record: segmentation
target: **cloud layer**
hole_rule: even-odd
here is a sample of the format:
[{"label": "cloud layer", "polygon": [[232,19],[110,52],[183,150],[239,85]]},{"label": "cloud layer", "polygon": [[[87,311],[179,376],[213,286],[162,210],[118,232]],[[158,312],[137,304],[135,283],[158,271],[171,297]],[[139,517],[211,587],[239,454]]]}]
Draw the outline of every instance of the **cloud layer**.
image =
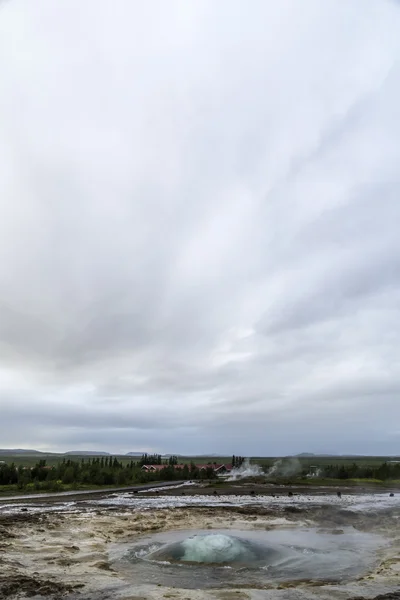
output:
[{"label": "cloud layer", "polygon": [[155,2],[88,0],[11,0],[0,5],[0,446],[63,450],[76,448],[118,451],[143,450],[278,455],[304,451],[384,454],[400,453],[400,265],[400,5],[380,0],[280,2],[221,0]]}]

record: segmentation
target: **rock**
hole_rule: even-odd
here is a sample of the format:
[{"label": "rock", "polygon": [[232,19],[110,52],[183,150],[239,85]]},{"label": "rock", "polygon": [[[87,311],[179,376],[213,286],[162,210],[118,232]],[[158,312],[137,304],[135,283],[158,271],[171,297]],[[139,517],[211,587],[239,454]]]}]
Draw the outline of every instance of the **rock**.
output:
[{"label": "rock", "polygon": [[112,570],[108,562],[104,561],[101,561],[96,563],[95,562],[94,566],[99,569],[104,570],[110,571]]},{"label": "rock", "polygon": [[35,578],[20,574],[16,575],[0,575],[0,598],[14,597],[21,594],[28,596],[45,596],[57,594],[58,597],[67,593],[71,593],[75,589],[83,586],[79,585],[71,585],[53,582],[45,579]]}]

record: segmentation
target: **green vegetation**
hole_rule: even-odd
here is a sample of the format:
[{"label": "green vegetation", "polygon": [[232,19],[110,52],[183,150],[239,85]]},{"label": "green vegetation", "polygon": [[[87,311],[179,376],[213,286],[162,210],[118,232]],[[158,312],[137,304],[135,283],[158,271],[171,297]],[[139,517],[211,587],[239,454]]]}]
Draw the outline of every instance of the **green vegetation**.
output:
[{"label": "green vegetation", "polygon": [[296,458],[288,457],[277,461],[265,459],[253,461],[262,465],[264,472],[271,476],[267,479],[271,482],[290,483],[301,480],[305,483],[319,485],[323,482],[333,480],[341,482],[349,481],[356,482],[378,482],[395,481],[400,479],[400,462],[371,458],[363,457],[359,459],[351,458],[340,458],[332,462],[332,457],[317,457],[300,460]]},{"label": "green vegetation", "polygon": [[362,464],[358,465],[354,462],[346,465],[328,464],[321,469],[325,478],[329,478],[343,480],[351,479],[354,480],[374,480],[382,481],[395,480],[400,478],[400,463],[394,463],[392,464],[385,462],[379,465],[370,465]]},{"label": "green vegetation", "polygon": [[[35,466],[39,459],[46,460],[46,464],[50,466],[55,466],[64,459],[78,460],[85,459],[102,458],[94,455],[69,455],[50,453],[48,454],[44,453],[40,455],[29,455],[11,454],[0,454],[0,460],[9,463],[13,462],[17,466]],[[192,463],[199,464],[209,464],[215,462],[222,464],[231,464],[232,456],[222,457],[208,456],[192,457],[179,456],[175,458],[179,464],[188,464]],[[144,454],[142,457],[123,455],[115,455],[119,462],[124,465],[130,464],[132,460],[139,463],[145,455],[148,461],[144,464],[151,464],[152,457],[158,457],[161,455],[148,455]],[[161,457],[163,464],[169,460]],[[271,465],[273,460],[276,460],[271,458]]]},{"label": "green vegetation", "polygon": [[240,468],[241,466],[244,462],[245,458],[243,457],[233,455],[231,460],[231,464],[233,468]]},{"label": "green vegetation", "polygon": [[346,466],[354,464],[358,466],[376,467],[386,462],[397,459],[389,456],[337,456],[308,456],[306,457],[256,457],[252,458],[251,462],[258,464],[266,469],[272,467],[278,459],[285,461],[295,461],[300,465],[301,469],[307,469],[314,465],[323,470],[327,466],[331,465]]},{"label": "green vegetation", "polygon": [[54,465],[48,465],[46,459],[41,459],[32,466],[17,465],[13,462],[0,465],[0,491],[30,493],[38,491],[48,492],[50,491],[57,492],[69,489],[91,489],[97,487],[127,486],[162,481],[209,479],[215,477],[212,465],[203,470],[198,469],[194,463],[186,464],[181,468],[176,468],[176,457],[172,457],[165,463],[154,462],[152,463],[163,467],[153,471],[147,471],[142,468],[144,464],[149,465],[155,458],[144,455],[137,463],[132,460],[125,461],[125,464],[116,457],[111,456],[75,459],[65,458]]},{"label": "green vegetation", "polygon": [[154,454],[150,455],[146,453],[142,455],[142,456],[138,462],[139,466],[150,465],[165,465],[174,466],[178,465],[178,460],[177,456],[171,456],[167,459],[163,460],[162,455],[158,454]]},{"label": "green vegetation", "polygon": [[[24,493],[72,490],[86,490],[117,486],[121,487],[156,482],[180,480],[211,479],[215,477],[212,467],[212,463],[226,464],[240,466],[244,460],[241,456],[221,457],[180,457],[174,456],[164,459],[158,454],[149,455],[145,454],[141,457],[119,456],[67,456],[54,454],[37,456],[17,455],[12,456],[0,455],[0,496],[15,493]],[[256,477],[255,482],[261,483],[272,466],[276,467],[269,475],[267,481],[271,483],[311,485],[360,485],[364,483],[380,485],[385,482],[396,483],[400,482],[400,463],[384,457],[289,457],[281,459],[273,458],[253,458],[251,462],[262,466],[265,475]],[[154,465],[154,471],[145,471],[142,465]],[[210,465],[205,469],[198,469],[195,465]]]}]

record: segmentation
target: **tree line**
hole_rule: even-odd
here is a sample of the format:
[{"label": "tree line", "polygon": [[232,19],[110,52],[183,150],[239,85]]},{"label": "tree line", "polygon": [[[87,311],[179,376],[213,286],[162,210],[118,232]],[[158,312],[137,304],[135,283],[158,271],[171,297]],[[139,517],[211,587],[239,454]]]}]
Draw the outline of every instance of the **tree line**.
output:
[{"label": "tree line", "polygon": [[[47,465],[46,460],[40,460],[31,468],[21,466],[17,467],[14,463],[0,465],[0,486],[13,485],[22,490],[37,490],[60,491],[65,487],[131,485],[162,481],[211,479],[216,477],[212,464],[204,465],[205,469],[198,469],[194,463],[186,464],[181,468],[176,468],[177,457],[170,457],[166,463],[158,462],[160,455],[144,455],[136,462],[132,460],[124,464],[115,457],[110,456],[90,458],[84,458],[77,460],[65,458],[54,466]],[[324,466],[318,478],[347,479],[374,479],[382,481],[400,480],[400,463],[393,463],[385,462],[378,466],[370,466],[366,464],[330,465]],[[141,468],[146,464],[164,465],[155,471],[146,471]],[[243,464],[243,457],[232,456],[232,465],[237,467]],[[304,477],[309,476],[309,471],[305,469],[297,476]]]},{"label": "tree line", "polygon": [[378,466],[371,466],[353,463],[349,465],[328,465],[323,467],[322,472],[322,477],[337,479],[375,479],[383,481],[400,479],[400,463],[391,463],[385,462]]},{"label": "tree line", "polygon": [[232,458],[231,464],[232,468],[239,468],[244,462],[245,458],[240,456],[237,456],[233,455]]},{"label": "tree line", "polygon": [[198,469],[194,463],[186,464],[181,468],[176,468],[174,460],[177,458],[172,456],[162,469],[155,471],[148,471],[142,470],[143,464],[163,464],[159,463],[143,462],[142,458],[137,462],[132,460],[125,465],[115,457],[107,456],[77,460],[65,458],[54,466],[47,465],[46,460],[41,460],[31,468],[21,466],[17,467],[14,463],[0,465],[0,486],[9,485],[16,485],[19,490],[29,489],[56,491],[62,490],[64,486],[110,486],[117,485],[122,486],[161,481],[209,479],[216,477],[212,465],[205,465],[205,469]]},{"label": "tree line", "polygon": [[[139,466],[150,465],[162,465],[163,463],[161,454],[150,454],[144,453],[138,462]],[[178,465],[178,460],[177,456],[170,456],[164,464],[173,465]]]}]

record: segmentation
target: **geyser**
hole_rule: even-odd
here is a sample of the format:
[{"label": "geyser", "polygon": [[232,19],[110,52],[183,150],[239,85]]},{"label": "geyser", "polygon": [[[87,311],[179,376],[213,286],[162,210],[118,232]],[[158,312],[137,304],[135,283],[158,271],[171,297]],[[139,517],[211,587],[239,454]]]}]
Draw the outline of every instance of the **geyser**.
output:
[{"label": "geyser", "polygon": [[250,541],[233,536],[220,533],[203,535],[195,535],[178,542],[170,544],[155,552],[149,555],[148,559],[153,560],[190,563],[223,564],[238,563],[250,565],[267,558],[268,554],[274,554],[273,550],[269,548],[265,548]]},{"label": "geyser", "polygon": [[376,560],[375,551],[382,543],[382,539],[375,535],[358,532],[352,528],[345,528],[339,532],[302,527],[297,528],[270,530],[216,530],[176,531],[153,534],[117,550],[123,554],[113,564],[115,569],[123,569],[127,576],[145,583],[157,583],[195,589],[239,585],[252,585],[256,586],[286,581],[292,582],[309,580],[330,582],[347,581],[364,573]]}]

